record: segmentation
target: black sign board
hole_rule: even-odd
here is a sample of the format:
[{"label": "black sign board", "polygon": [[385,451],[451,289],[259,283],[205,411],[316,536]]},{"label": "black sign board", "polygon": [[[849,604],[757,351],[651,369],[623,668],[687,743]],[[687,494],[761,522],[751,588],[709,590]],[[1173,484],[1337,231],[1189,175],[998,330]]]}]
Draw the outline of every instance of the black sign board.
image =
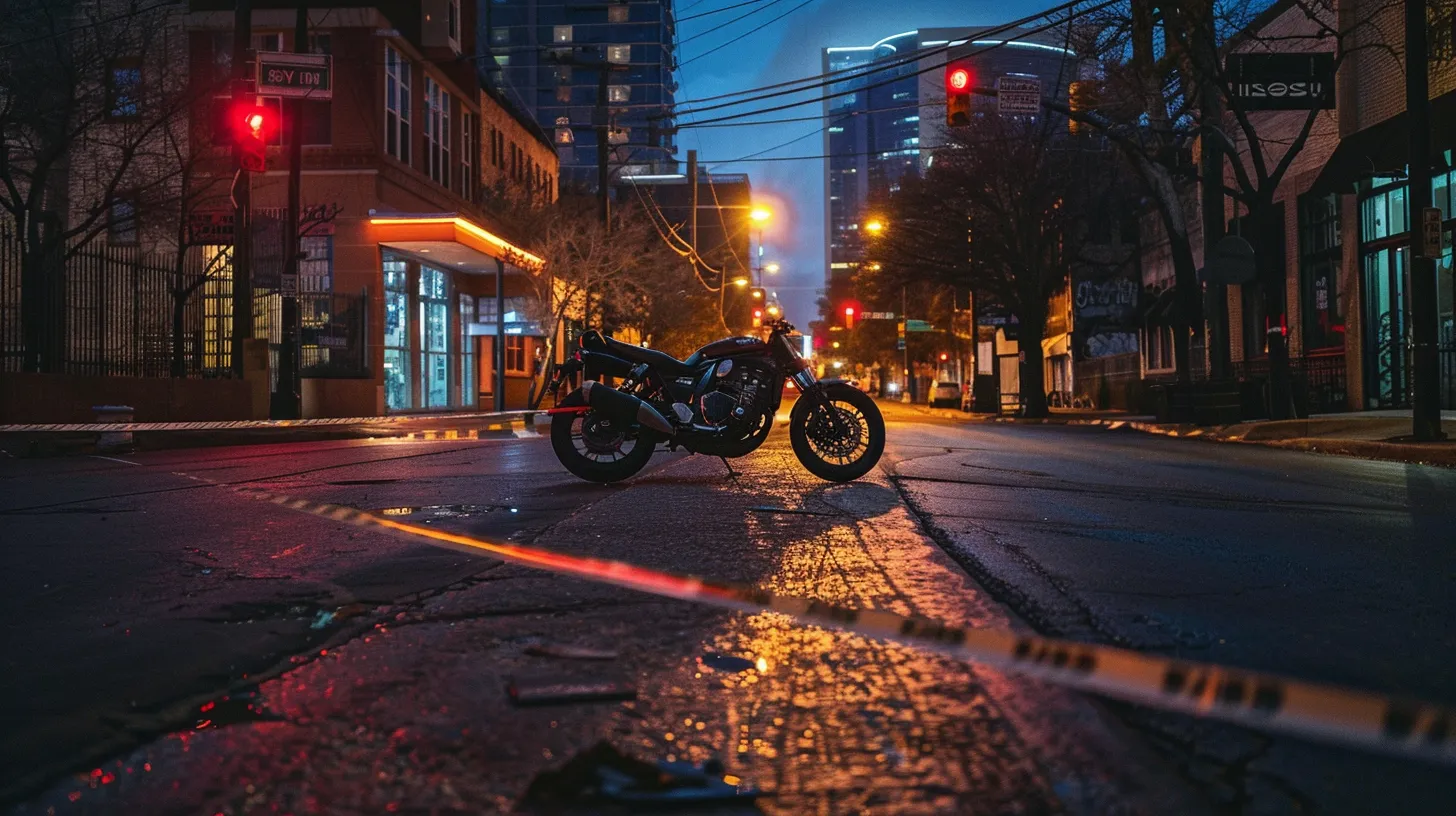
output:
[{"label": "black sign board", "polygon": [[1226,65],[1230,95],[1233,102],[1244,110],[1327,110],[1335,108],[1335,73],[1334,56],[1330,53],[1235,53],[1228,56]]}]

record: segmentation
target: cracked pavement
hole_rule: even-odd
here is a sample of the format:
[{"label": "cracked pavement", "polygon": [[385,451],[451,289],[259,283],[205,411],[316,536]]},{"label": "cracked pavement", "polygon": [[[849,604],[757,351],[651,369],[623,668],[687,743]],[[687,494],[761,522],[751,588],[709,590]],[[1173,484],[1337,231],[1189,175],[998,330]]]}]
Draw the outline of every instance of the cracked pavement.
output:
[{"label": "cracked pavement", "polygon": [[[0,461],[7,649],[3,797],[20,813],[439,813],[517,810],[532,779],[603,740],[642,760],[719,760],[727,773],[762,792],[755,805],[720,812],[1028,813],[1369,812],[1366,803],[1399,805],[1399,812],[1449,812],[1455,789],[1449,772],[1109,703],[892,644],[790,623],[779,615],[731,613],[529,570],[292,512],[183,479],[178,472],[402,516],[438,528],[755,585],[780,593],[979,626],[1009,626],[1450,701],[1453,682],[1452,608],[1451,483],[1409,466],[1207,446],[1081,429],[955,426],[888,405],[891,437],[883,470],[845,487],[822,483],[798,467],[781,430],[729,475],[717,459],[661,455],[637,478],[614,488],[574,482],[539,438],[461,442],[339,442],[145,453],[121,462],[84,458]],[[505,689],[610,682],[633,690],[633,700],[514,706]]]}]

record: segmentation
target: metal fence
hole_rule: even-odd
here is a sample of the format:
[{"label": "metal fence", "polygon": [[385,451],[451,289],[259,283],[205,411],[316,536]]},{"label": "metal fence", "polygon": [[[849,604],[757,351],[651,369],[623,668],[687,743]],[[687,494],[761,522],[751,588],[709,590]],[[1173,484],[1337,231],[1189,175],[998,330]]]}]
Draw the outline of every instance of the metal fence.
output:
[{"label": "metal fence", "polygon": [[[29,370],[89,376],[178,377],[232,377],[232,300],[231,247],[224,245],[189,246],[182,254],[145,252],[136,247],[107,245],[101,242],[57,252],[24,270],[21,241],[13,232],[0,229],[0,372]],[[367,343],[368,290],[355,294],[310,292],[300,293],[302,374],[307,377],[370,377]],[[269,339],[275,382],[282,335],[280,277],[283,258],[281,231],[265,223],[255,245],[252,337]]]},{"label": "metal fence", "polygon": [[[1344,353],[1289,358],[1290,374],[1296,407],[1301,415],[1344,412],[1348,411],[1346,361]],[[1267,409],[1267,385],[1269,377],[1269,362],[1267,358],[1234,362],[1235,378],[1250,383],[1258,383],[1264,389],[1263,400]]]},{"label": "metal fence", "polygon": [[1456,410],[1456,342],[1442,344],[1439,351],[1440,381],[1440,397],[1442,410]]}]

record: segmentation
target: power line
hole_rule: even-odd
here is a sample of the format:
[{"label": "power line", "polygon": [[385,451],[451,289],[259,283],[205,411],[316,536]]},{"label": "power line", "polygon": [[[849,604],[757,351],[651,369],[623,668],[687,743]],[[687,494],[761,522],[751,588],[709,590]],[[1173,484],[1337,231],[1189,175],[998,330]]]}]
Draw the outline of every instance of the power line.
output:
[{"label": "power line", "polygon": [[[915,50],[910,56],[883,63],[840,69],[801,79],[679,103],[681,105],[691,105],[736,96],[759,94],[741,99],[679,112],[680,114],[699,113],[827,87],[833,84],[867,77],[874,74],[913,63],[933,54],[948,51],[953,45],[948,44]],[[976,30],[975,37],[993,37],[1019,28],[1027,23],[1048,18],[1063,11],[1071,10],[1085,0],[1072,0],[1054,8],[991,28]],[[1058,24],[1052,23],[1029,30],[1018,32],[1018,36],[1039,33]],[[1118,0],[1106,0],[1081,13],[1091,13],[1114,4]],[[758,94],[759,91],[768,91],[790,85],[803,85],[799,87]],[[829,79],[839,74],[848,74],[856,71],[860,73]],[[963,40],[951,42],[964,45]],[[854,90],[832,96],[846,95]],[[1003,40],[1001,44],[1015,40]]]},{"label": "power line", "polygon": [[[909,74],[897,76],[866,85],[795,102],[787,103],[747,112],[725,115],[696,122],[697,126],[713,123],[733,120],[755,115],[791,109],[878,88],[906,78],[916,76],[943,68],[954,60],[939,61]],[[976,51],[962,55],[956,59],[978,56],[1005,46],[1015,40],[1003,40]],[[1023,34],[1036,34],[1061,25],[1061,22],[1055,21],[1028,31]],[[1114,4],[1120,0],[1105,0],[1091,10],[1097,10]],[[707,109],[733,106],[741,103],[731,103],[725,105],[711,106]],[[705,108],[698,111],[689,111],[683,113],[698,113]]]},{"label": "power line", "polygon": [[676,18],[676,22],[681,23],[686,21],[714,15],[734,9],[763,2],[763,0],[744,0],[744,2],[737,3],[714,10],[688,16]]},{"label": "power line", "polygon": [[[805,7],[816,0],[802,0],[804,1],[785,12],[713,48],[699,54],[678,64],[680,68],[720,50],[760,31],[764,28]],[[771,6],[781,0],[772,0]],[[767,6],[762,9],[757,9],[754,11],[766,10]]]},{"label": "power line", "polygon": [[[705,124],[691,123],[684,125],[680,124],[675,126],[677,130],[700,128],[744,127],[748,126],[777,124],[821,120],[826,117],[822,114],[814,115],[742,122],[732,122],[712,124]],[[841,115],[848,119],[857,116],[888,112],[894,112],[920,108],[919,103],[912,104],[847,112]]]},{"label": "power line", "polygon": [[[784,1],[785,0],[768,0],[768,4],[753,9],[726,22],[717,24],[713,27],[688,37],[680,39],[675,43],[675,47],[680,47],[686,43],[717,32],[762,11],[766,10]],[[751,4],[757,4],[756,0]],[[717,12],[708,12],[712,14]]]}]

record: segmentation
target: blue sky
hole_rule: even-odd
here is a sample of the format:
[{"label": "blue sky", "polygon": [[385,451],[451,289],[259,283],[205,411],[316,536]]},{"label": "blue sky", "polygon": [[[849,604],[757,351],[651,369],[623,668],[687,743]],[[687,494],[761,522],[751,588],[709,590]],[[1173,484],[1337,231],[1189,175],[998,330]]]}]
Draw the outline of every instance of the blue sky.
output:
[{"label": "blue sky", "polygon": [[[793,8],[804,0],[760,0],[758,4],[679,23],[679,83],[679,109],[691,110],[693,100],[820,74],[822,47],[866,44],[914,28],[989,25],[1015,19],[1045,8],[1051,4],[1016,0],[989,2],[938,0],[817,0],[754,33],[701,59],[693,58]],[[748,172],[755,191],[775,200],[775,223],[765,231],[766,259],[782,264],[776,287],[790,320],[802,327],[817,316],[814,289],[823,285],[824,259],[823,160],[727,163],[728,161],[804,136],[764,156],[819,156],[822,152],[821,122],[809,121],[739,127],[683,128],[678,135],[681,160],[689,149],[698,149],[700,160],[717,172]],[[678,19],[733,5],[744,0],[680,0],[674,3]],[[678,118],[680,127],[694,120],[807,98],[795,96]],[[761,117],[785,118],[822,114],[822,103],[816,102]],[[724,25],[750,11],[756,12],[731,25]]]}]

